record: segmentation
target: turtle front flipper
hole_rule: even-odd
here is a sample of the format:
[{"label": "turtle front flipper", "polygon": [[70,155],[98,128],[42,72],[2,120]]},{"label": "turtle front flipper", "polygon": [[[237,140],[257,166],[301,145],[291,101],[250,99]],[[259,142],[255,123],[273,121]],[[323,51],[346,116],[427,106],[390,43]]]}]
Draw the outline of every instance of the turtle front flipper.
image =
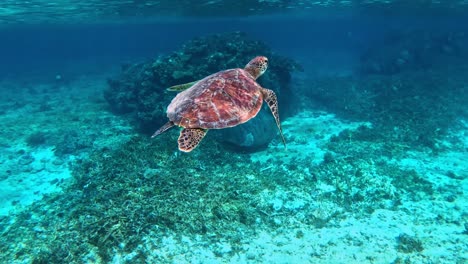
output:
[{"label": "turtle front flipper", "polygon": [[178,139],[178,142],[179,150],[185,152],[189,152],[193,150],[201,141],[206,134],[208,130],[197,128],[183,128],[185,129],[181,130],[180,135]]},{"label": "turtle front flipper", "polygon": [[262,92],[264,101],[266,102],[270,109],[274,117],[281,136],[284,145],[286,148],[286,144],[284,136],[282,131],[278,110],[278,106],[277,97],[274,91],[268,89],[262,88]]},{"label": "turtle front flipper", "polygon": [[172,86],[166,89],[168,91],[180,92],[185,90],[191,87],[198,82],[198,81],[199,80],[188,83]]}]

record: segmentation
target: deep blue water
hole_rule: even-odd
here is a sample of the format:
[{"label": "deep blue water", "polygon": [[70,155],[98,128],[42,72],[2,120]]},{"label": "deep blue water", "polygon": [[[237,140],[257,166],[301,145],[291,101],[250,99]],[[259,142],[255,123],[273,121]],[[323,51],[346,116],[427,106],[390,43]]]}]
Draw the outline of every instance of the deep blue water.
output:
[{"label": "deep blue water", "polygon": [[135,61],[175,51],[182,43],[194,37],[233,31],[242,31],[248,33],[250,37],[264,41],[274,50],[293,57],[307,64],[312,63],[316,56],[324,53],[339,52],[351,55],[358,55],[369,47],[377,45],[389,35],[401,32],[408,32],[420,29],[432,32],[457,31],[466,32],[468,23],[464,23],[465,19],[455,16],[430,17],[389,16],[369,14],[358,15],[309,17],[282,16],[278,17],[240,18],[217,18],[213,19],[203,18],[198,19],[190,18],[171,19],[165,22],[142,23],[98,24],[13,25],[0,28],[2,39],[0,43],[0,56],[2,60],[0,67],[0,76],[5,76],[24,73],[33,74],[48,70],[52,71],[79,68],[81,64],[110,65],[130,61]]}]

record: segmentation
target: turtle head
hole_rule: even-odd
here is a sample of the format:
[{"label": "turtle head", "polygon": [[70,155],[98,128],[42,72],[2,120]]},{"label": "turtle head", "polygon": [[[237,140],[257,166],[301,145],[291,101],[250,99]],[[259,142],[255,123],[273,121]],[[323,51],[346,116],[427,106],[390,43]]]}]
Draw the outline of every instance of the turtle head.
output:
[{"label": "turtle head", "polygon": [[253,59],[246,65],[244,69],[252,75],[254,79],[256,79],[262,75],[266,70],[268,66],[268,60],[266,57],[262,56],[258,56]]}]

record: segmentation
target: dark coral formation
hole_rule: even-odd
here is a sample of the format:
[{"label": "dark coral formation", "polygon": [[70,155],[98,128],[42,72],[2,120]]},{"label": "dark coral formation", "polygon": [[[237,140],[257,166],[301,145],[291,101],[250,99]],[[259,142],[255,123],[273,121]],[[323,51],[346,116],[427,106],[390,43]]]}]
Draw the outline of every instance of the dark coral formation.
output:
[{"label": "dark coral formation", "polygon": [[444,65],[448,63],[453,64],[456,59],[460,62],[465,62],[459,57],[467,57],[468,53],[465,47],[468,37],[465,33],[458,33],[454,32],[446,33],[440,33],[424,31],[409,31],[411,32],[399,33],[385,39],[381,45],[375,45],[368,49],[361,57],[361,61],[360,72],[364,74],[377,74],[390,75],[412,70],[431,69],[435,65]]},{"label": "dark coral formation", "polygon": [[[279,97],[280,113],[283,118],[292,113],[292,103],[293,97],[290,87],[291,73],[301,68],[298,64],[291,60],[276,54],[263,42],[249,39],[245,34],[238,32],[214,35],[194,39],[186,43],[177,51],[169,55],[146,62],[124,66],[121,75],[114,79],[109,80],[109,87],[105,92],[105,97],[114,113],[131,114],[140,128],[147,133],[151,133],[167,121],[165,111],[168,104],[175,94],[166,92],[165,88],[170,86],[189,82],[201,79],[213,73],[230,68],[243,68],[250,59],[258,55],[263,55],[269,57],[270,63],[270,69],[258,80],[261,85],[275,91]],[[240,128],[236,133],[229,132],[221,137],[238,146],[255,147],[268,144],[277,133],[274,129],[274,120],[267,118],[257,118],[244,125],[250,128],[244,129]],[[262,129],[258,134],[249,127],[262,127],[267,126],[273,129]],[[247,129],[253,136],[254,140],[250,145],[243,142],[248,142]],[[263,110],[259,115],[271,114]]]},{"label": "dark coral formation", "polygon": [[31,134],[26,138],[26,142],[29,146],[34,147],[36,147],[45,144],[47,141],[47,134],[43,132],[39,131],[40,132],[35,132]]},{"label": "dark coral formation", "polygon": [[397,238],[397,250],[400,252],[407,253],[420,252],[424,249],[420,240],[415,237],[405,234],[400,234]]}]

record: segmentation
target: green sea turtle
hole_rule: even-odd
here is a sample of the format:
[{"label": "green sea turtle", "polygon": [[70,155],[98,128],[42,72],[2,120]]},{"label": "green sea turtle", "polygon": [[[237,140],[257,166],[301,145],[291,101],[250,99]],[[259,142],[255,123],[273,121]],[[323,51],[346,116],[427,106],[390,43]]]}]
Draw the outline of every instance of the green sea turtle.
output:
[{"label": "green sea turtle", "polygon": [[244,68],[229,69],[215,73],[195,82],[174,86],[167,90],[182,91],[172,100],[167,109],[167,116],[170,120],[153,134],[152,138],[157,136],[176,125],[182,127],[178,141],[179,150],[186,152],[192,151],[201,141],[209,129],[220,129],[235,126],[246,122],[256,116],[261,108],[263,100],[267,103],[274,117],[284,145],[286,146],[280,123],[278,112],[277,97],[273,91],[261,87],[255,80],[267,70],[269,60],[261,55],[251,60]]}]

